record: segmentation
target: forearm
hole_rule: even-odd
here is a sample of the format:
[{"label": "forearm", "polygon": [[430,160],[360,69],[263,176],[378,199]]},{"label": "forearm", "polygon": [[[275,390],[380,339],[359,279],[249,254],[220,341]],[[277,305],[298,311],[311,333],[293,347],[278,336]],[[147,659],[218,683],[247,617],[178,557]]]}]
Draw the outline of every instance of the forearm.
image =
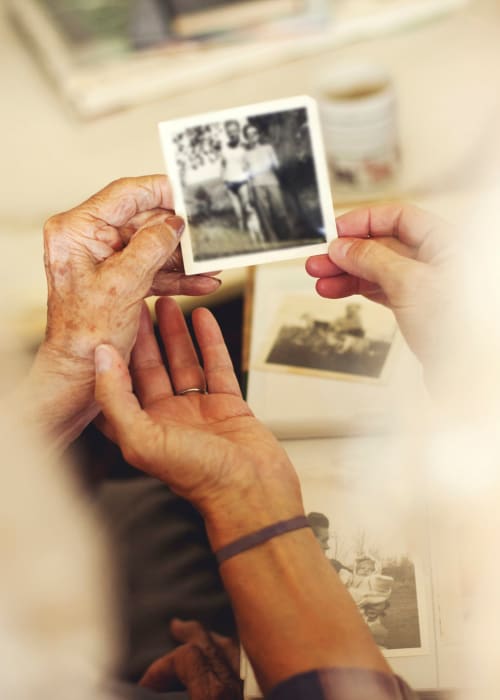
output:
[{"label": "forearm", "polygon": [[[221,565],[221,574],[232,601],[242,642],[253,665],[264,693],[280,682],[296,674],[315,669],[337,667],[357,667],[389,672],[389,668],[373,640],[352,599],[319,546],[311,530],[307,528],[276,537],[264,544],[235,556]],[[274,499],[266,507],[261,490],[257,487],[244,501],[238,499],[237,507],[227,507],[208,522],[208,531],[213,549],[218,549],[229,541],[232,528],[234,533],[233,539],[257,530],[269,523],[299,515],[297,508]]]},{"label": "forearm", "polygon": [[25,419],[33,425],[48,441],[51,448],[59,452],[64,451],[79,435],[82,431],[98,414],[99,409],[94,399],[94,375],[93,368],[88,361],[72,361],[71,366],[62,366],[60,359],[52,357],[50,352],[43,345],[37,354],[29,374],[17,392]]}]

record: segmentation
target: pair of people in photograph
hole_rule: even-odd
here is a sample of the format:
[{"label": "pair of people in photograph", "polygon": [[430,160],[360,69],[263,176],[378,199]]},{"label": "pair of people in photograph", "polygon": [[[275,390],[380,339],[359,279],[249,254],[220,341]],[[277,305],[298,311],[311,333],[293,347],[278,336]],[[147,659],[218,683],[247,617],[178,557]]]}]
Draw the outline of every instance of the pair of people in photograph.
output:
[{"label": "pair of people in photograph", "polygon": [[223,145],[221,155],[222,177],[237,220],[239,229],[249,234],[254,243],[277,242],[281,237],[289,238],[289,226],[286,208],[279,179],[280,164],[272,144],[262,142],[259,129],[249,122],[242,127],[237,120],[231,120],[225,123],[226,141]]},{"label": "pair of people in photograph", "polygon": [[386,647],[389,634],[388,630],[382,622],[390,603],[394,581],[392,576],[383,575],[380,570],[380,565],[375,558],[365,552],[356,556],[353,566],[348,567],[337,559],[329,557],[331,535],[330,530],[330,521],[324,513],[310,512],[307,517],[310,526],[325,555],[352,597],[369,628],[377,644],[381,647]]}]

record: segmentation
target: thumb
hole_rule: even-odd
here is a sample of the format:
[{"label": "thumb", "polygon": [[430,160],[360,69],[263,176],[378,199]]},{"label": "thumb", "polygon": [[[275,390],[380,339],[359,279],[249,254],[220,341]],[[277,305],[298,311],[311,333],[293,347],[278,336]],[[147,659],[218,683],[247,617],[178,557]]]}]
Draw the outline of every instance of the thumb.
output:
[{"label": "thumb", "polygon": [[391,249],[375,239],[353,238],[337,238],[330,244],[328,256],[341,270],[351,275],[376,284],[382,289],[390,303],[401,301],[405,294],[414,292],[415,275],[420,272],[422,264]]},{"label": "thumb", "polygon": [[140,435],[144,432],[148,420],[132,390],[132,381],[126,364],[114,347],[110,345],[99,345],[95,351],[95,397],[126,460],[137,467],[133,446]]},{"label": "thumb", "polygon": [[174,254],[185,226],[183,219],[173,214],[161,223],[146,225],[138,230],[125,248],[120,252],[115,260],[123,276],[130,280],[134,279],[138,281],[145,294],[151,288],[155,275],[166,263],[169,258]]}]

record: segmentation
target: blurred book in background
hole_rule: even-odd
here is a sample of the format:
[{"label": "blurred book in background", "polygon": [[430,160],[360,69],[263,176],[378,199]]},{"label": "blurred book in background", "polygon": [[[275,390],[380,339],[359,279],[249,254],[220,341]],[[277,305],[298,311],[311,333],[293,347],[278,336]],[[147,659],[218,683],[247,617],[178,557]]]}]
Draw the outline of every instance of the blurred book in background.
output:
[{"label": "blurred book in background", "polygon": [[171,0],[168,4],[171,12],[172,20],[171,28],[175,36],[182,37],[207,36],[213,34],[235,31],[258,26],[268,22],[274,22],[308,11],[308,2],[303,0],[245,0],[237,2],[230,0],[206,0],[202,3],[198,0]]},{"label": "blurred book in background", "polygon": [[161,97],[191,90],[226,79],[381,34],[401,29],[442,15],[466,4],[467,0],[93,0],[6,0],[9,13],[43,68],[65,100],[78,115],[84,118],[92,118]]}]

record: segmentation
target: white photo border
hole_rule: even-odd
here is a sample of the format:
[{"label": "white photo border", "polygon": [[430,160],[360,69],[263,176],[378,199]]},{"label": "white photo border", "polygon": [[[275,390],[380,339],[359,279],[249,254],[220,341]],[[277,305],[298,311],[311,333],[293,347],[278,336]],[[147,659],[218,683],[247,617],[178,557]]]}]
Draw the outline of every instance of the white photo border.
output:
[{"label": "white photo border", "polygon": [[[181,247],[186,275],[211,272],[215,269],[222,270],[279,261],[296,259],[326,253],[330,242],[337,237],[334,208],[317,102],[311,96],[299,96],[263,102],[161,122],[158,125],[162,149],[168,175],[173,194],[176,213],[185,220],[186,228],[181,238]],[[181,130],[221,121],[288,111],[301,108],[306,109],[320,204],[323,220],[326,242],[253,253],[246,253],[198,261],[194,260],[187,210],[185,203],[183,189],[177,166],[175,146],[173,139]]]}]

